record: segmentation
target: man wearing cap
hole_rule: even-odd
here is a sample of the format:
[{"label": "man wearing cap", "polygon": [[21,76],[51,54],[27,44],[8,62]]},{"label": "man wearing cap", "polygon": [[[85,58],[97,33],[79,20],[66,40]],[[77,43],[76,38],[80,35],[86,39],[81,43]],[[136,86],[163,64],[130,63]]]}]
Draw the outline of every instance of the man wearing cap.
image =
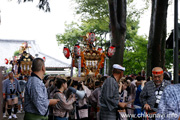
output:
[{"label": "man wearing cap", "polygon": [[117,114],[116,116],[118,106],[121,106],[119,107],[124,108],[126,105],[126,103],[119,102],[119,84],[118,86],[119,81],[123,75],[123,71],[125,71],[125,68],[117,64],[114,64],[113,67],[113,69],[111,77],[108,77],[103,84],[100,98],[100,120],[116,120]]},{"label": "man wearing cap", "polygon": [[[147,82],[142,91],[140,95],[140,101],[144,109],[149,113],[156,113],[157,111],[158,105],[161,98],[162,92],[163,94],[164,88],[168,85],[170,85],[170,82],[166,80],[163,79],[163,69],[160,67],[156,67],[152,69],[152,74],[153,80],[148,82]],[[154,117],[153,119],[155,119]]]}]

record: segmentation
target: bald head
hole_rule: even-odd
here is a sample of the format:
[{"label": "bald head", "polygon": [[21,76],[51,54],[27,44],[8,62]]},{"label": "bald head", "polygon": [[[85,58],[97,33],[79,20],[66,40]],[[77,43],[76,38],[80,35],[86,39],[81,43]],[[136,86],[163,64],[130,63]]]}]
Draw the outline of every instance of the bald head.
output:
[{"label": "bald head", "polygon": [[154,71],[158,72],[162,71],[164,70],[160,67],[155,67],[151,70]]}]

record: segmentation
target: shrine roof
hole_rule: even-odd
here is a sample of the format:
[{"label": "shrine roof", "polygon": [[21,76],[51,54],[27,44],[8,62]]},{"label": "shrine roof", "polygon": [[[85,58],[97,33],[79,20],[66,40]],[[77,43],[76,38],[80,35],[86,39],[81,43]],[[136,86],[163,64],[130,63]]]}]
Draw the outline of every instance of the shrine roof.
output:
[{"label": "shrine roof", "polygon": [[27,45],[31,47],[32,48],[28,48],[27,53],[30,53],[33,57],[37,57],[35,56],[38,55],[38,57],[45,57],[46,59],[45,64],[46,68],[70,68],[70,64],[68,64],[57,59],[53,57],[42,52],[41,51],[39,47],[36,43],[35,40],[12,40],[4,39],[0,39],[0,66],[4,66],[7,67],[9,66],[4,63],[5,58],[10,59],[12,60],[12,56],[13,56],[15,51],[19,50],[20,46],[22,46],[22,43],[26,42],[29,44]]}]

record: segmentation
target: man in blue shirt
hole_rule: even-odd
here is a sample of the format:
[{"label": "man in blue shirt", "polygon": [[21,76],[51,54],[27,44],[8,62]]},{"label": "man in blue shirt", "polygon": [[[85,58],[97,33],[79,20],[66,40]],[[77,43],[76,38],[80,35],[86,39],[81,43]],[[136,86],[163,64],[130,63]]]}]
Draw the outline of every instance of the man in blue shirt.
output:
[{"label": "man in blue shirt", "polygon": [[158,113],[156,119],[157,120],[178,120],[178,119],[180,115],[180,93],[179,95],[180,89],[180,84],[175,84],[177,85],[170,85],[165,88],[160,101],[158,108]]},{"label": "man in blue shirt", "polygon": [[32,72],[31,76],[28,79],[27,84],[25,88],[25,94],[24,98],[25,100],[24,107],[25,113],[24,120],[41,120],[39,119],[47,120],[48,118],[48,106],[50,105],[54,105],[60,100],[54,99],[48,99],[47,89],[46,88],[42,80],[44,76],[45,72],[45,69],[44,60],[40,58],[35,58],[32,63]]},{"label": "man in blue shirt", "polygon": [[[19,94],[21,98],[22,97],[21,95],[21,91],[20,86],[17,79],[13,77],[15,76],[14,75],[12,71],[11,70],[8,74],[9,78],[3,81],[3,98],[7,100],[7,111],[9,115],[9,118],[8,119],[17,118],[16,114],[18,109],[18,96]],[[12,110],[13,106],[14,108],[14,114],[11,114]]]}]

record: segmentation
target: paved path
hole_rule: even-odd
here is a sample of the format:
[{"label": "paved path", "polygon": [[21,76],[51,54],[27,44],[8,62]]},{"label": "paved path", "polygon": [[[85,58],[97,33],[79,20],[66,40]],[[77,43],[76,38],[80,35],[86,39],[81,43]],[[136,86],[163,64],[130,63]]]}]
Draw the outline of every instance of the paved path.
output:
[{"label": "paved path", "polygon": [[[23,120],[24,114],[25,113],[17,113],[17,117],[19,118],[15,119],[14,118],[10,120]],[[8,115],[5,119],[4,117],[3,120],[8,120]]]}]

